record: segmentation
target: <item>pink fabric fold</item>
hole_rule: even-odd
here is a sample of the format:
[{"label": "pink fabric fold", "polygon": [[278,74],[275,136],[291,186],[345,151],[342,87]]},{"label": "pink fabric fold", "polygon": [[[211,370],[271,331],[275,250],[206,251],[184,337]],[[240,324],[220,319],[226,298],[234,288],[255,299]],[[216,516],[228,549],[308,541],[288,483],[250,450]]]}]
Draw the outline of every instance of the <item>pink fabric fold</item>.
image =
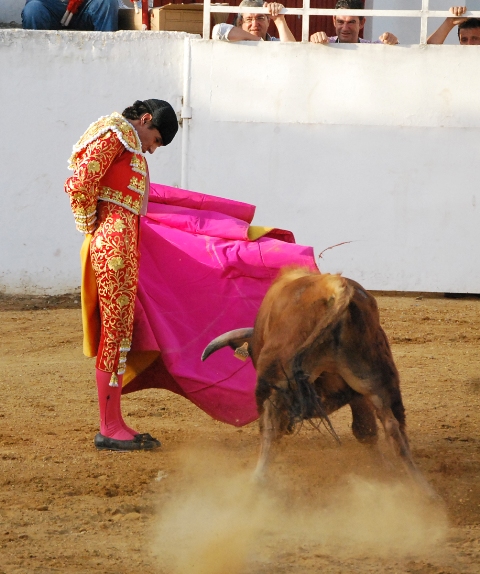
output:
[{"label": "pink fabric fold", "polygon": [[160,184],[151,183],[150,187],[149,204],[157,203],[189,208],[217,212],[251,223],[255,212],[255,206],[241,202],[181,189]]},{"label": "pink fabric fold", "polygon": [[147,215],[150,220],[155,221],[163,225],[193,234],[204,235],[211,237],[221,237],[225,239],[231,239],[248,240],[248,232],[249,224],[241,219],[237,218],[213,211],[202,211],[192,208],[180,207],[164,204],[149,204]]},{"label": "pink fabric fold", "polygon": [[[132,351],[160,351],[163,365],[154,365],[139,375],[124,388],[125,393],[145,388],[166,388],[186,397],[215,419],[238,426],[246,424],[258,418],[255,397],[255,372],[250,360],[242,362],[235,358],[231,349],[222,349],[202,363],[200,357],[207,344],[218,335],[237,328],[252,327],[261,301],[280,268],[287,265],[298,265],[316,269],[313,248],[291,243],[293,236],[285,231],[272,232],[256,241],[247,241],[247,230],[256,207],[243,203],[152,183],[148,214],[141,219],[140,242],[141,259]],[[288,239],[279,240],[276,236]]]}]

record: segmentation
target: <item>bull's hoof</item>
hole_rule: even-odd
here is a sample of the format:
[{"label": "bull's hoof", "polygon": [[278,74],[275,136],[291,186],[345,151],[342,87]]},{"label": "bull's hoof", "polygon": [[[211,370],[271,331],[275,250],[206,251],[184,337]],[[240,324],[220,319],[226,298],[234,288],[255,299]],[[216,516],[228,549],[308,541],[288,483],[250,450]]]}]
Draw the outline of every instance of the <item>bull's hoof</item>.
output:
[{"label": "bull's hoof", "polygon": [[267,483],[266,475],[265,471],[262,469],[260,469],[256,468],[251,477],[251,482],[255,485],[259,486],[263,486]]}]

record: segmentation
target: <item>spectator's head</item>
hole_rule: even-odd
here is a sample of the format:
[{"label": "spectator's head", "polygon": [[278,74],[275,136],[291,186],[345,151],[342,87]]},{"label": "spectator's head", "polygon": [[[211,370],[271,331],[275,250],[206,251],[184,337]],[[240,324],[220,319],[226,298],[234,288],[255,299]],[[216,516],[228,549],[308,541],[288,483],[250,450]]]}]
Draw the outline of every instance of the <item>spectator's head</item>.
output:
[{"label": "spectator's head", "polygon": [[[358,43],[360,30],[365,26],[365,17],[355,16],[346,16],[342,15],[333,17],[334,25],[336,30],[336,34],[340,43]],[[363,0],[338,0],[335,6],[335,9],[346,9],[357,10],[364,9],[364,4]]]},{"label": "spectator's head", "polygon": [[463,22],[458,25],[458,33],[459,41],[461,45],[480,45],[480,19],[476,18],[469,18]]},{"label": "spectator's head", "polygon": [[[265,40],[270,21],[270,16],[267,14],[256,14],[244,13],[238,15],[235,21],[235,25],[240,27],[251,34]],[[264,0],[242,0],[238,7],[249,7],[262,8],[264,4]]]}]

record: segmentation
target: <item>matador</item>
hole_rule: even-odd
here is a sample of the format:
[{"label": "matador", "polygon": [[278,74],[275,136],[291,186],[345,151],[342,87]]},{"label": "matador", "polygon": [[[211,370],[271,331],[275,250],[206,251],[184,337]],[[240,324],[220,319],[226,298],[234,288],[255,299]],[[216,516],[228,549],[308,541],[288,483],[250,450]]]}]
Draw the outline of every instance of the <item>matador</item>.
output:
[{"label": "matador", "polygon": [[[160,442],[147,433],[139,433],[126,425],[121,414],[121,394],[127,354],[131,345],[140,256],[138,248],[139,216],[146,213],[149,187],[148,166],[144,155],[170,143],[179,129],[175,112],[169,103],[161,100],[150,99],[143,101],[137,101],[120,114],[115,112],[96,121],[86,131],[74,147],[69,166],[75,173],[65,182],[65,190],[69,195],[77,229],[86,235],[83,252],[93,273],[100,314],[100,330],[98,346],[92,354],[96,356],[96,377],[100,414],[100,431],[95,437],[95,445],[98,449],[121,450],[148,450],[160,446]],[[84,300],[82,296],[82,308],[85,326]]]}]

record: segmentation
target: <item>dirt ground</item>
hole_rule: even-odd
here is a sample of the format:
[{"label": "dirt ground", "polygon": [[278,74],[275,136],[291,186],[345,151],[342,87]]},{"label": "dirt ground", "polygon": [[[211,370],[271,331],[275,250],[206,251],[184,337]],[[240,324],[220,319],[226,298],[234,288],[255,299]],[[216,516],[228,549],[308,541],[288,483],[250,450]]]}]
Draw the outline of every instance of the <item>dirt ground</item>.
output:
[{"label": "dirt ground", "polygon": [[35,573],[250,574],[375,572],[437,574],[478,573],[480,569],[480,354],[480,299],[378,296],[382,319],[400,372],[410,440],[415,460],[442,501],[431,501],[419,494],[388,452],[382,433],[380,455],[357,443],[350,434],[350,411],[343,409],[331,418],[343,444],[337,447],[330,435],[305,425],[298,433],[282,440],[265,486],[252,485],[249,478],[257,456],[258,440],[256,423],[239,429],[214,421],[187,401],[167,392],[151,390],[125,396],[122,403],[127,423],[162,440],[162,448],[154,452],[126,453],[95,452],[92,439],[97,431],[96,393],[93,378],[93,361],[82,357],[80,314],[77,296],[60,299],[0,299],[1,374],[0,433],[0,573]]}]

